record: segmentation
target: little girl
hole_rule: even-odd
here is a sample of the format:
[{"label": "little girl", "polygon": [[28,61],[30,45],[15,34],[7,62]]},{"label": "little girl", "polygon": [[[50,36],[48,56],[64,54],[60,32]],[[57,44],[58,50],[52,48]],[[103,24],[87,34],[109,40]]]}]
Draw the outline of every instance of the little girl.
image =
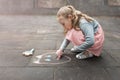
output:
[{"label": "little girl", "polygon": [[58,12],[57,15],[58,20],[62,25],[64,29],[65,37],[62,43],[60,48],[56,51],[58,61],[60,59],[65,49],[71,41],[74,45],[74,47],[70,50],[74,53],[79,53],[76,56],[77,59],[84,59],[89,58],[95,56],[100,56],[103,45],[104,39],[104,34],[103,30],[101,26],[96,20],[89,16],[77,10],[72,6],[70,5],[66,5],[68,6],[61,7]]}]

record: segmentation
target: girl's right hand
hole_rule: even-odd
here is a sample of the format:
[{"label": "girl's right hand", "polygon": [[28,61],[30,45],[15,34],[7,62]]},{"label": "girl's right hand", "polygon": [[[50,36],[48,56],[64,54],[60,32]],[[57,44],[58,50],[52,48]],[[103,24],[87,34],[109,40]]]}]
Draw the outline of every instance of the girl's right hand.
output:
[{"label": "girl's right hand", "polygon": [[57,60],[59,60],[61,57],[63,53],[63,51],[61,50],[57,50],[56,52],[57,56]]}]

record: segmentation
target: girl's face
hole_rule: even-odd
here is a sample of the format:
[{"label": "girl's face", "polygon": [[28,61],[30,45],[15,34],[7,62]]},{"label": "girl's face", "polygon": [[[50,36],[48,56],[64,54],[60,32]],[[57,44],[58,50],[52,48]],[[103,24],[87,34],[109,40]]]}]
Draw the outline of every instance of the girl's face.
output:
[{"label": "girl's face", "polygon": [[59,23],[62,24],[65,29],[70,30],[72,27],[72,19],[70,17],[66,18],[62,17],[64,16],[59,16],[58,19]]}]

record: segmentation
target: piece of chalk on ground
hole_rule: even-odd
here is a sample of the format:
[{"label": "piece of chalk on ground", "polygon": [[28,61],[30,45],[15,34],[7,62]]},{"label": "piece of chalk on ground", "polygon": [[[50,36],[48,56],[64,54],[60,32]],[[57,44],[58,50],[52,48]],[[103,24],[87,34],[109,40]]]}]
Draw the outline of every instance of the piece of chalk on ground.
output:
[{"label": "piece of chalk on ground", "polygon": [[51,55],[47,55],[46,57],[53,57]]},{"label": "piece of chalk on ground", "polygon": [[51,61],[51,59],[45,59],[45,61]]}]

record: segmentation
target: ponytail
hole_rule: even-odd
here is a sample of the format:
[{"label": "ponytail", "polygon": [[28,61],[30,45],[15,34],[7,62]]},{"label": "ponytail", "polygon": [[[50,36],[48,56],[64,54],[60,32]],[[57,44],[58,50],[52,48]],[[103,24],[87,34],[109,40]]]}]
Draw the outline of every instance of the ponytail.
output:
[{"label": "ponytail", "polygon": [[67,7],[71,9],[73,17],[74,17],[73,20],[73,26],[79,26],[79,19],[83,17],[88,21],[88,22],[93,21],[93,20],[94,19],[89,16],[85,14],[80,11],[75,9],[73,6],[69,5]]},{"label": "ponytail", "polygon": [[[67,18],[69,16],[67,15],[72,15],[72,27],[76,30],[78,30],[79,26],[79,21],[82,17],[86,19],[88,22],[93,21],[93,18],[85,14],[80,11],[75,9],[73,6],[69,5],[65,6],[59,9],[59,12],[58,10],[57,15],[58,17],[62,15],[63,16]],[[66,34],[68,30],[64,30],[64,31]]]}]

